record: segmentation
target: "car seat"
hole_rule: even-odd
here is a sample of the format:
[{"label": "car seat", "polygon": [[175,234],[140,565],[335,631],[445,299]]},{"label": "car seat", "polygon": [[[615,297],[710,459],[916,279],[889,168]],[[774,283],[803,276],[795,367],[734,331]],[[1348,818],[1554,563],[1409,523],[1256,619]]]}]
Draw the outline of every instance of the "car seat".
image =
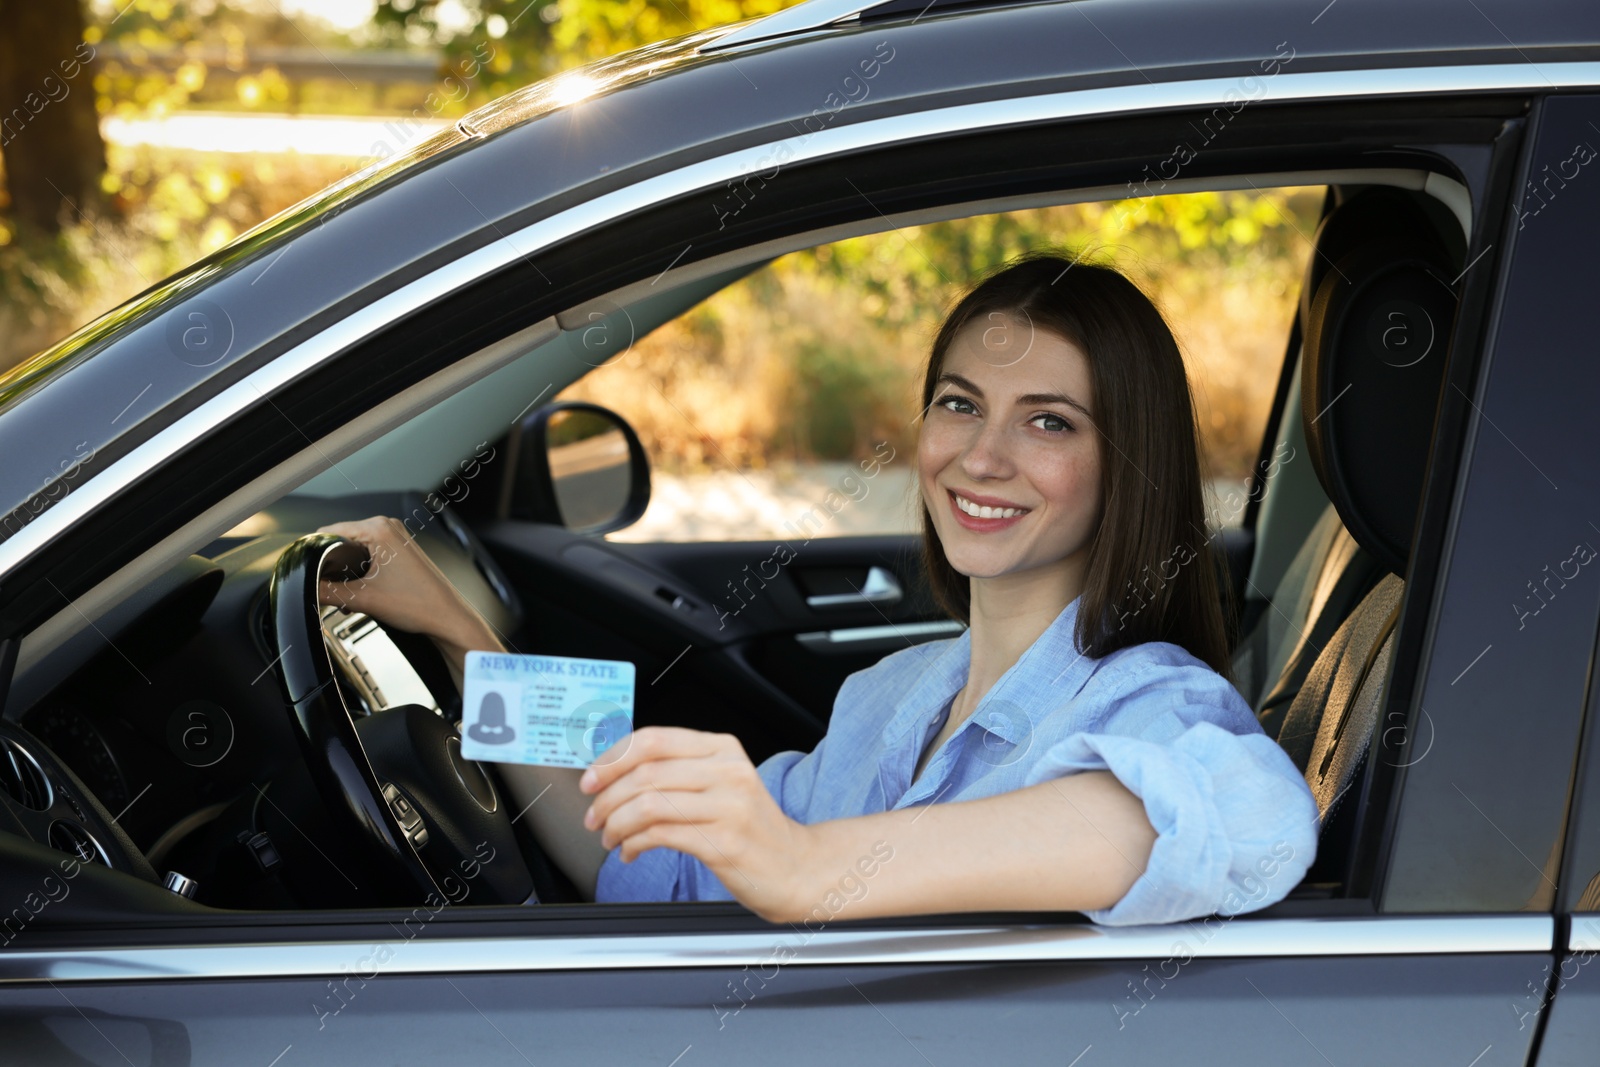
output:
[{"label": "car seat", "polygon": [[[1329,503],[1234,650],[1232,677],[1270,737],[1280,735],[1285,717],[1317,657],[1327,648],[1337,629],[1388,570],[1347,531],[1337,506]],[[1317,230],[1302,289],[1300,323],[1310,324],[1315,298],[1333,263],[1377,242],[1394,239],[1430,246],[1448,261],[1460,253],[1448,248],[1424,206],[1426,199],[1397,189],[1379,187],[1356,194],[1327,214]],[[1327,404],[1348,399],[1330,394],[1312,406],[1305,382],[1300,390],[1308,441]],[[1307,375],[1305,351],[1311,341],[1307,330],[1307,344],[1302,344],[1301,373]],[[1443,340],[1434,340],[1436,353]]]},{"label": "car seat", "polygon": [[[1366,762],[1393,656],[1394,637],[1404,595],[1404,576],[1429,459],[1456,299],[1452,286],[1456,261],[1420,209],[1395,190],[1372,190],[1341,206],[1340,241],[1318,247],[1325,260],[1307,318],[1302,371],[1302,410],[1311,465],[1349,537],[1373,562],[1380,576],[1317,653],[1284,711],[1276,739],[1304,772],[1315,799],[1323,826],[1318,858],[1306,881],[1348,882],[1354,815],[1333,818]],[[1323,570],[1333,565],[1340,540],[1333,536]]]}]

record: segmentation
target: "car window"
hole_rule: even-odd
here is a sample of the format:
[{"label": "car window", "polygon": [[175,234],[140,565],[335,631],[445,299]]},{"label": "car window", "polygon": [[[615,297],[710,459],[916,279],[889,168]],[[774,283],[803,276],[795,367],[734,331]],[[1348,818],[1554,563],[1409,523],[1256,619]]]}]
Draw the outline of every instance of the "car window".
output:
[{"label": "car window", "polygon": [[639,433],[653,464],[651,505],[639,521],[608,536],[623,542],[685,542],[914,533],[920,526],[912,473],[920,376],[941,315],[976,277],[1022,251],[1053,246],[1114,263],[1134,276],[1162,307],[1183,348],[1196,398],[1213,527],[1238,525],[1245,514],[1247,478],[1262,439],[1304,269],[1323,194],[1322,186],[1169,195],[988,214],[842,240],[781,257],[647,335],[563,392],[559,398],[600,403],[621,413]]}]

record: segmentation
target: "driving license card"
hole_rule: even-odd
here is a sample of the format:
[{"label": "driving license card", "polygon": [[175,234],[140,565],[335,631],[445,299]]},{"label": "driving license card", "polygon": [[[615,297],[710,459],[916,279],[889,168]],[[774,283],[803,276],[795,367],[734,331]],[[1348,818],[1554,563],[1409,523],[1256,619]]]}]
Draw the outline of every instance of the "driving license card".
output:
[{"label": "driving license card", "polygon": [[478,651],[466,655],[461,750],[468,759],[550,766],[583,768],[632,731],[635,667],[630,662]]}]

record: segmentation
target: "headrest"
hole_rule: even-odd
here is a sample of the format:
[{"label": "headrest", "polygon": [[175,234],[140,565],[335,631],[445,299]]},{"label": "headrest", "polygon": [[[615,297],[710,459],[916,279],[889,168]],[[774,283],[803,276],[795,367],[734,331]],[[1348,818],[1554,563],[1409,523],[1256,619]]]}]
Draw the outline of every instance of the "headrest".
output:
[{"label": "headrest", "polygon": [[1302,411],[1311,462],[1331,502],[1354,539],[1392,572],[1403,577],[1421,497],[1456,305],[1452,259],[1423,211],[1398,190],[1380,189],[1362,193],[1330,214],[1319,230],[1309,277],[1317,279],[1306,320],[1302,373]]}]

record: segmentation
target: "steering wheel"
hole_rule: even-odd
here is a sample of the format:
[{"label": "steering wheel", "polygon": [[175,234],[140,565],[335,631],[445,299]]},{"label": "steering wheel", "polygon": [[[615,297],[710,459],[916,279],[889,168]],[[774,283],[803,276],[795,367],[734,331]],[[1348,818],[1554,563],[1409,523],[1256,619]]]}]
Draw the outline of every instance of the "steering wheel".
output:
[{"label": "steering wheel", "polygon": [[413,703],[356,719],[345,702],[323,634],[318,579],[352,580],[364,574],[370,559],[365,546],[326,534],[311,534],[290,543],[278,559],[269,586],[271,628],[277,648],[277,673],[295,734],[311,776],[333,820],[358,848],[385,895],[398,903],[536,903],[533,878],[521,854],[508,812],[488,775],[474,762],[463,758],[456,729],[433,710]]}]

